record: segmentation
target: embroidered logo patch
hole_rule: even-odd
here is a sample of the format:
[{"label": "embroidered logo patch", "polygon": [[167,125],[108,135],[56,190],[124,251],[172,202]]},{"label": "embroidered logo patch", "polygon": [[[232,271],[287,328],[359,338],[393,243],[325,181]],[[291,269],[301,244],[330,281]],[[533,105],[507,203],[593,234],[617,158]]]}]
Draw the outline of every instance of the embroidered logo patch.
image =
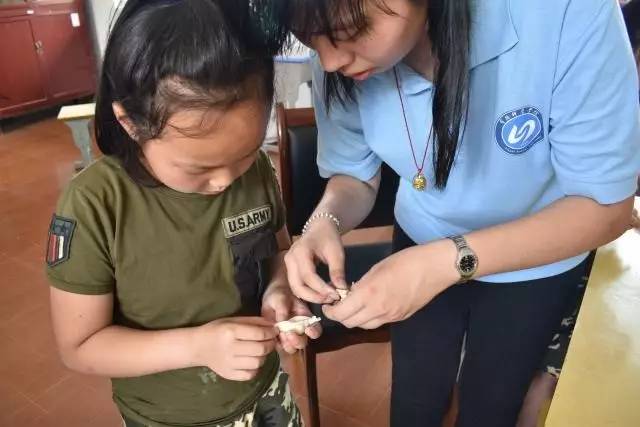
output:
[{"label": "embroidered logo patch", "polygon": [[245,233],[258,228],[270,222],[272,218],[272,210],[271,206],[267,205],[254,209],[250,210],[235,216],[223,219],[224,232],[226,237],[229,238]]},{"label": "embroidered logo patch", "polygon": [[495,132],[496,141],[503,150],[511,154],[521,154],[527,151],[537,143],[544,139],[543,117],[539,110],[534,107],[525,107],[505,113],[501,116],[496,123]]},{"label": "embroidered logo patch", "polygon": [[71,239],[72,239],[76,224],[74,220],[54,215],[50,224],[47,246],[47,251],[46,260],[48,265],[52,267],[61,263],[69,259]]}]

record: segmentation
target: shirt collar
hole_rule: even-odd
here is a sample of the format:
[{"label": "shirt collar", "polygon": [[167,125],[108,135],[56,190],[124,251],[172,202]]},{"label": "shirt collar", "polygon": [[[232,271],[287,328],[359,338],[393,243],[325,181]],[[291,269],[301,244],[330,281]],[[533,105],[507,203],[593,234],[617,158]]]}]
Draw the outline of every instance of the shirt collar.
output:
[{"label": "shirt collar", "polygon": [[[505,53],[515,46],[519,40],[511,15],[510,0],[480,0],[474,2],[475,8],[472,12],[472,26],[470,40],[470,66],[471,70]],[[402,81],[403,92],[407,95],[414,95],[432,89],[432,83],[401,62],[398,68]]]},{"label": "shirt collar", "polygon": [[493,59],[505,53],[515,46],[519,41],[517,33],[512,19],[510,7],[510,0],[480,0],[475,3],[477,8],[473,11],[474,18],[472,21],[470,63],[470,68],[472,69]]}]

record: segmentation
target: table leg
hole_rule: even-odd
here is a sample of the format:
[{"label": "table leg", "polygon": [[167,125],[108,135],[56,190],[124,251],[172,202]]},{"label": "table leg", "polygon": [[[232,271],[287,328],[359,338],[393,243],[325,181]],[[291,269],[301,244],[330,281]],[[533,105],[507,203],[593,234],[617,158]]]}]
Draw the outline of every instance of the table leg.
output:
[{"label": "table leg", "polygon": [[90,119],[80,119],[76,120],[70,120],[65,122],[72,132],[73,139],[75,144],[80,151],[82,157],[81,161],[77,163],[77,168],[81,169],[87,166],[92,162],[93,158],[91,146],[91,138],[89,132],[89,125]]}]

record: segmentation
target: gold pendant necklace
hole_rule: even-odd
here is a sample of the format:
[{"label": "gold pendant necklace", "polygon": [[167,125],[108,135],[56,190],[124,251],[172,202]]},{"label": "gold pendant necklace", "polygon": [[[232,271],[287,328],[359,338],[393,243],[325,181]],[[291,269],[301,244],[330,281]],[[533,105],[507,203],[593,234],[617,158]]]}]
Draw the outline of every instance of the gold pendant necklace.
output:
[{"label": "gold pendant necklace", "polygon": [[427,180],[423,172],[429,144],[434,126],[431,126],[427,139],[424,153],[421,164],[419,165],[416,157],[410,132],[403,99],[401,92],[401,87],[396,67],[393,68],[393,69],[398,93],[401,105],[406,131],[410,146],[415,166],[416,166],[417,172],[413,179],[412,184],[413,188],[418,191],[424,191],[427,187]]},{"label": "gold pendant necklace", "polygon": [[419,191],[423,191],[425,190],[427,186],[427,182],[426,178],[422,172],[419,172],[414,176],[413,181],[413,188]]}]

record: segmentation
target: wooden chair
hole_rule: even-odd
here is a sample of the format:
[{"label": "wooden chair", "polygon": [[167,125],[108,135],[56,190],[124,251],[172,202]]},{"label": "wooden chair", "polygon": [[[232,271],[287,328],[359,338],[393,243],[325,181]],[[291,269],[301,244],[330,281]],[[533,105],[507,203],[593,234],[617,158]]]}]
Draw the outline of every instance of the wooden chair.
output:
[{"label": "wooden chair", "polygon": [[[295,236],[300,234],[303,226],[322,196],[327,181],[320,177],[316,163],[317,147],[317,132],[313,109],[286,109],[280,103],[277,108],[278,137],[282,184],[284,202],[287,209],[287,226],[290,233]],[[335,351],[351,345],[363,343],[380,343],[389,341],[389,332],[387,326],[374,330],[348,329],[338,323],[323,319],[324,332],[321,338],[312,342],[303,353],[306,370],[306,377],[310,423],[309,427],[320,427],[319,406],[316,371],[316,354]],[[374,265],[391,253],[391,242],[387,241],[379,243],[345,246],[345,264],[347,284],[356,281]],[[394,219],[393,210],[399,178],[388,166],[383,165],[381,187],[372,212],[359,228],[393,225]],[[319,266],[319,274],[328,280],[327,266]],[[311,310],[317,315],[321,315],[321,306],[312,305]]]}]

